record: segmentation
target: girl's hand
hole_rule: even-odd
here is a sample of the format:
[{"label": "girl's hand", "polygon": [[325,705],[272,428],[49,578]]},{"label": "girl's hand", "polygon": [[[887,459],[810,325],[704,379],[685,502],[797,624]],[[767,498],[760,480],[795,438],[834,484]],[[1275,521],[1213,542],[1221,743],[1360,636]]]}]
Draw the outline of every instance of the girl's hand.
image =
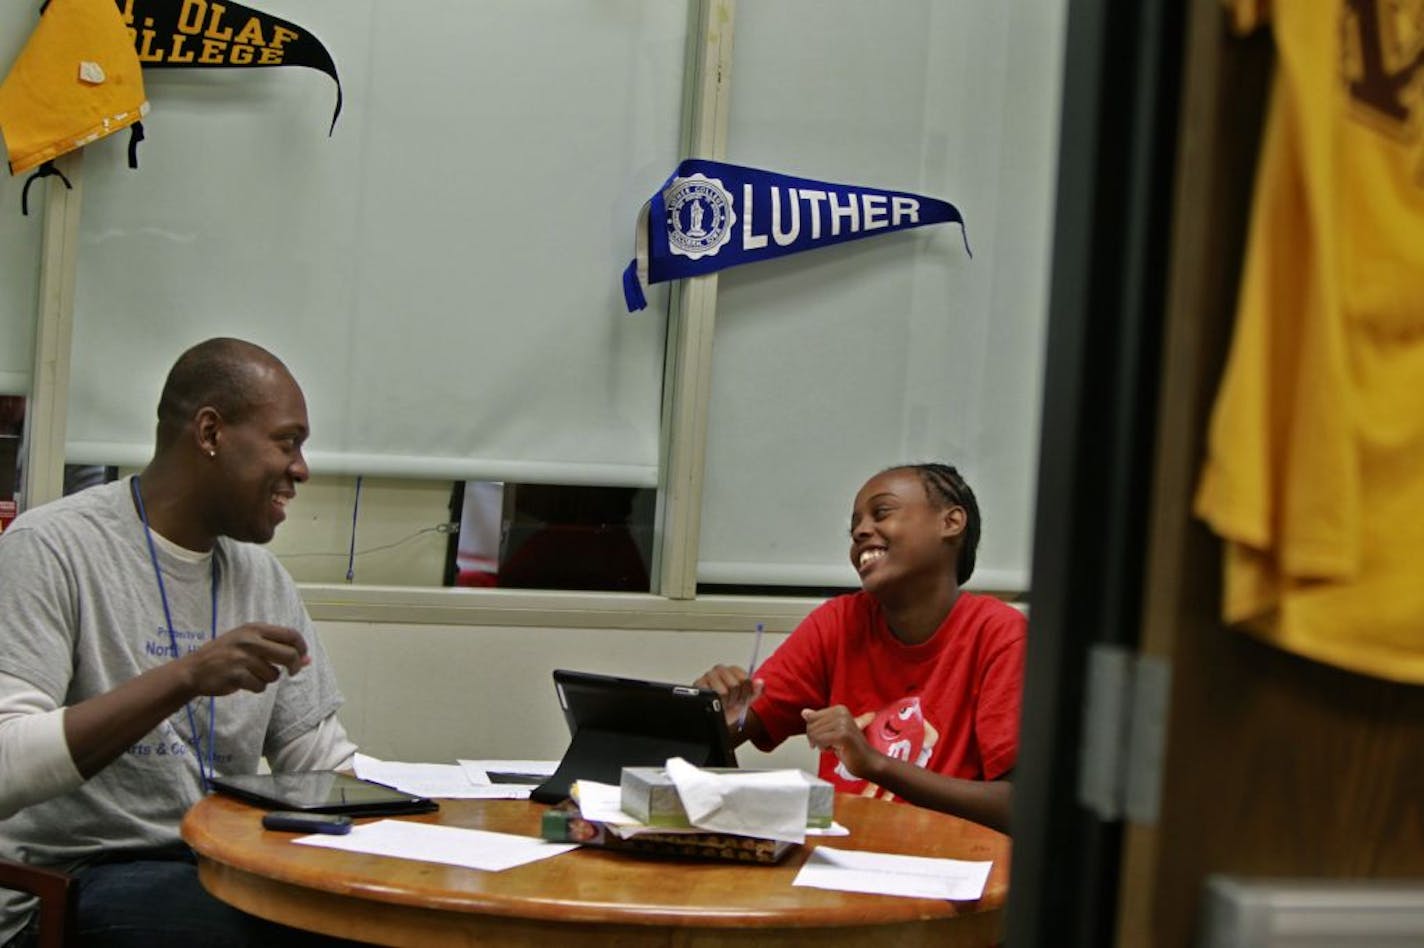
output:
[{"label": "girl's hand", "polygon": [[701,676],[693,683],[696,687],[713,690],[720,697],[728,726],[735,732],[743,717],[746,708],[763,694],[764,682],[760,679],[751,679],[741,667],[717,665]]},{"label": "girl's hand", "polygon": [[841,704],[820,710],[803,709],[801,714],[806,724],[806,735],[812,747],[821,750],[832,750],[850,773],[859,778],[875,781],[872,772],[884,756],[870,745],[848,708]]}]

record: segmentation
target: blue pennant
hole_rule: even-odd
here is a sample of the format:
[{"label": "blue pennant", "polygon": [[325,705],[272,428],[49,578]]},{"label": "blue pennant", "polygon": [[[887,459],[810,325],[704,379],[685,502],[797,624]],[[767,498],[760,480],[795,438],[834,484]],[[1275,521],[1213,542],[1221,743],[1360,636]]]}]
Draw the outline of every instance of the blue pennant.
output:
[{"label": "blue pennant", "polygon": [[714,161],[690,159],[679,164],[675,172],[639,211],[636,256],[623,273],[625,301],[630,312],[646,308],[645,288],[650,284],[706,274],[739,265],[911,228],[949,222],[960,224],[967,254],[969,250],[963,217],[955,206],[944,201],[910,193],[824,182]]}]

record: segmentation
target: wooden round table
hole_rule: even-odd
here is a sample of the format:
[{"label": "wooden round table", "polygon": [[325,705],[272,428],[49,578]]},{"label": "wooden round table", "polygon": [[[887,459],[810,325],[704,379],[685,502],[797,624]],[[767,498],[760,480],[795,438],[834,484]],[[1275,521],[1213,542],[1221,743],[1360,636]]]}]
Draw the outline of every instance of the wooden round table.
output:
[{"label": "wooden round table", "polygon": [[[971,903],[821,890],[791,885],[816,837],[775,866],[648,858],[587,848],[497,873],[292,844],[292,834],[263,830],[260,809],[216,794],[198,803],[184,818],[181,835],[198,854],[200,880],[213,895],[247,912],[291,926],[362,941],[399,946],[509,945],[548,948],[565,945],[698,946],[986,946],[1001,940],[1009,864],[1009,838],[976,824],[910,806],[839,795],[834,816],[852,835],[819,839],[836,848],[995,862],[982,899]],[[542,806],[522,800],[442,800],[440,811],[404,819],[537,837]]]}]

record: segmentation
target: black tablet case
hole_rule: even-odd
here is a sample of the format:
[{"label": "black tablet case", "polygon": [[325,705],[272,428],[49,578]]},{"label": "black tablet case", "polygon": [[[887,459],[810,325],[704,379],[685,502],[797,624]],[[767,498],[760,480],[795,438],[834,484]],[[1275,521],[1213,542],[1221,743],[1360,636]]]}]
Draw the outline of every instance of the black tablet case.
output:
[{"label": "black tablet case", "polygon": [[572,739],[555,773],[530,794],[535,802],[556,803],[568,798],[574,780],[586,779],[618,786],[624,766],[663,766],[670,757],[680,757],[697,766],[737,767],[720,700],[713,691],[688,686],[615,677],[558,669],[552,674]]}]

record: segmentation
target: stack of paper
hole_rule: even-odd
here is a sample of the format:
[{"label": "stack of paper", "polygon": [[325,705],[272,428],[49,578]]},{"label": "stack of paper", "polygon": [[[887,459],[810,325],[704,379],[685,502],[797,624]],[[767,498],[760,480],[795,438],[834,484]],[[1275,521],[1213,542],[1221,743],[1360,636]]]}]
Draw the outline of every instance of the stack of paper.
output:
[{"label": "stack of paper", "polygon": [[296,844],[452,865],[487,871],[499,871],[561,854],[576,848],[574,844],[560,844],[523,836],[392,819],[354,826],[349,834],[341,835],[316,834],[295,839]]},{"label": "stack of paper", "polygon": [[551,775],[557,766],[558,761],[518,760],[462,760],[455,764],[415,763],[384,761],[358,753],[355,758],[355,769],[357,776],[425,797],[455,799],[527,799],[534,787]]}]

